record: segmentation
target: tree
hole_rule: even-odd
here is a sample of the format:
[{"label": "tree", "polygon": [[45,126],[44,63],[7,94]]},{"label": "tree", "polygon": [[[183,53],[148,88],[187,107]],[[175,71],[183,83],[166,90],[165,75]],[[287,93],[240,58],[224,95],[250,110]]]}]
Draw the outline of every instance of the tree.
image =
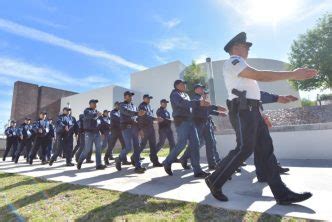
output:
[{"label": "tree", "polygon": [[193,62],[192,60],[192,64],[186,68],[184,76],[184,80],[187,81],[187,87],[189,96],[193,96],[194,95],[194,91],[193,87],[194,85],[199,83],[205,86],[207,86],[206,80],[207,74],[207,73],[202,70],[201,66],[197,65],[194,60]]},{"label": "tree", "polygon": [[299,39],[294,41],[291,47],[291,51],[289,57],[290,64],[290,68],[292,69],[300,67],[305,67],[314,68],[318,70],[320,74],[316,78],[304,81],[293,81],[291,82],[294,87],[298,89],[307,91],[318,88],[325,89],[332,88],[332,14],[327,14],[320,18],[315,27],[304,34],[299,36]]}]

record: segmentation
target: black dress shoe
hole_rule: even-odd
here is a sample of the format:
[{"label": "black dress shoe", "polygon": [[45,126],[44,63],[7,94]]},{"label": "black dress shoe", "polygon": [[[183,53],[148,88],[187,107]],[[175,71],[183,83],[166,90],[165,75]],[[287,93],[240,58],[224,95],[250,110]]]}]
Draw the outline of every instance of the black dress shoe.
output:
[{"label": "black dress shoe", "polygon": [[49,166],[52,166],[54,162],[54,160],[52,158],[49,162]]},{"label": "black dress shoe", "polygon": [[181,160],[177,158],[176,158],[174,162],[177,163],[181,163]]},{"label": "black dress shoe", "polygon": [[80,170],[82,165],[82,162],[77,162],[77,169]]},{"label": "black dress shoe", "polygon": [[211,165],[213,166],[209,166],[208,169],[211,170],[216,170],[216,165]]},{"label": "black dress shoe", "polygon": [[6,159],[7,158],[3,157],[2,161],[5,161]]},{"label": "black dress shoe", "polygon": [[104,170],[106,167],[106,165],[101,165],[103,164],[96,166],[96,170]]},{"label": "black dress shoe", "polygon": [[201,178],[205,178],[211,174],[212,173],[204,172],[206,171],[202,171],[193,175],[195,176],[193,177]]},{"label": "black dress shoe", "polygon": [[119,158],[115,158],[115,162],[116,164],[115,165],[117,170],[120,171],[121,171],[121,160]]},{"label": "black dress shoe", "polygon": [[137,167],[139,168],[135,168],[135,173],[141,174],[145,173],[146,169],[147,168],[141,167]]},{"label": "black dress shoe", "polygon": [[262,183],[266,183],[267,181],[267,179],[263,178],[257,178],[258,182]]},{"label": "black dress shoe", "polygon": [[186,160],[181,160],[180,162],[184,170],[185,169],[187,170],[190,169],[192,168],[188,165],[188,161]]},{"label": "black dress shoe", "polygon": [[153,163],[153,167],[162,167],[163,165],[158,161],[154,162]]},{"label": "black dress shoe", "polygon": [[242,167],[247,166],[247,163],[245,162],[244,161],[241,165]]},{"label": "black dress shoe", "polygon": [[282,198],[276,200],[278,204],[283,205],[288,205],[290,204],[304,201],[312,197],[312,193],[308,192],[301,193],[297,193],[290,191]]},{"label": "black dress shoe", "polygon": [[133,163],[131,162],[130,162],[126,160],[122,162],[122,165],[131,165]]},{"label": "black dress shoe", "polygon": [[94,163],[94,161],[92,160],[86,160],[86,163]]},{"label": "black dress shoe", "polygon": [[289,171],[291,169],[287,168],[284,168],[279,165],[278,168],[280,174],[283,174]]},{"label": "black dress shoe", "polygon": [[104,158],[105,165],[109,165],[110,163],[109,164],[109,159],[108,158]]},{"label": "black dress shoe", "polygon": [[205,181],[210,190],[211,193],[213,197],[220,201],[226,202],[227,200],[228,202],[228,198],[227,196],[223,194],[221,189],[215,189],[213,188],[209,179],[210,178],[205,178]]},{"label": "black dress shoe", "polygon": [[75,166],[75,164],[71,163],[67,163],[66,166]]},{"label": "black dress shoe", "polygon": [[173,175],[173,173],[171,167],[171,166],[164,165],[164,169],[167,174],[171,176]]}]

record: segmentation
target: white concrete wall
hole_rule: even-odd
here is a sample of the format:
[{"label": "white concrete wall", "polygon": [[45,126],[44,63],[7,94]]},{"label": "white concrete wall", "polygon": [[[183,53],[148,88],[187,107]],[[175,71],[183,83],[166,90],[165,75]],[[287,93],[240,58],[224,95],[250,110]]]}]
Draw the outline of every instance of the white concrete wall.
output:
[{"label": "white concrete wall", "polygon": [[[165,99],[169,100],[169,96],[173,88],[173,84],[176,79],[179,79],[186,66],[179,61],[175,61],[167,64],[152,68],[143,71],[132,73],[131,76],[131,89],[136,91],[140,91],[144,94],[147,93],[153,96],[151,103],[152,108],[156,111],[160,105],[160,100],[165,98]],[[169,111],[171,108],[169,105]],[[142,100],[142,98],[139,99]]]},{"label": "white concrete wall", "polygon": [[[311,130],[297,131],[275,132],[270,132],[273,140],[275,153],[277,158],[282,159],[327,159],[332,160],[332,143],[331,141],[332,129],[328,129],[324,130]],[[229,134],[225,135],[216,135],[217,142],[217,146],[219,153],[223,157],[228,154],[229,151],[235,148],[235,134]],[[206,156],[205,150],[204,146],[201,150],[201,155],[204,159]]]},{"label": "white concrete wall", "polygon": [[[212,62],[214,75],[214,79],[216,100],[217,103],[225,105],[225,102],[228,97],[224,81],[222,70],[223,64],[225,60],[220,60]],[[260,90],[274,93],[280,95],[293,95],[299,98],[299,93],[291,87],[287,81],[279,81],[275,82],[271,82],[267,83],[259,82]],[[267,70],[282,71],[287,70],[287,64],[283,62],[275,60],[255,58],[256,59],[248,59],[248,64],[253,67],[259,69],[263,70]],[[264,105],[265,109],[274,109],[287,108],[300,107],[301,103],[299,101],[291,103],[285,105],[276,103],[272,104],[268,104]],[[203,63],[201,67],[206,67]]]},{"label": "white concrete wall", "polygon": [[[77,117],[83,112],[85,108],[89,106],[88,102],[91,99],[98,99],[99,101],[97,105],[97,110],[102,111],[106,109],[111,110],[113,109],[113,105],[115,101],[123,101],[123,93],[129,89],[117,86],[108,86],[106,87],[100,88],[89,91],[71,96],[67,97],[61,99],[61,109],[66,106],[69,101],[72,110],[73,116]],[[136,105],[141,101],[142,93],[134,91],[135,92],[134,101]]]}]

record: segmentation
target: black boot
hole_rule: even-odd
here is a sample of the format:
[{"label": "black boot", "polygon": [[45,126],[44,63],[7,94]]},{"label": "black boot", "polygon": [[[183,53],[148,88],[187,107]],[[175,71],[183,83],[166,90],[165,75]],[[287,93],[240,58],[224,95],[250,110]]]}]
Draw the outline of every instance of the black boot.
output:
[{"label": "black boot", "polygon": [[118,171],[121,171],[122,167],[121,169],[121,160],[119,158],[115,158],[116,168]]},{"label": "black boot", "polygon": [[228,197],[224,194],[223,194],[221,189],[215,189],[212,185],[211,181],[210,180],[208,176],[206,179],[205,177],[205,181],[210,190],[211,193],[213,197],[215,197],[217,200],[225,202],[228,201]]},{"label": "black boot", "polygon": [[193,177],[201,178],[205,178],[211,174],[212,173],[204,172],[206,171],[202,171],[193,175],[195,176]]},{"label": "black boot", "polygon": [[180,161],[183,168],[184,169],[189,170],[187,169],[191,169],[192,168],[188,165],[188,161],[186,160],[182,160]]},{"label": "black boot", "polygon": [[289,191],[284,197],[276,199],[277,203],[281,205],[288,205],[290,204],[304,201],[312,197],[312,193],[308,192],[300,193],[296,193],[292,191]]}]

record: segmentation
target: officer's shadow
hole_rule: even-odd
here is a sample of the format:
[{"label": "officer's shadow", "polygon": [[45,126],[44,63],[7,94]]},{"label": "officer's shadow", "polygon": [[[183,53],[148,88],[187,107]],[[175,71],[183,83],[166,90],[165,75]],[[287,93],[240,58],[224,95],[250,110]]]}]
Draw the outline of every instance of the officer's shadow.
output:
[{"label": "officer's shadow", "polygon": [[[269,189],[267,183],[261,183],[257,181],[255,171],[251,172],[242,167],[241,173],[238,173],[232,176],[232,180],[226,182],[226,183],[223,187],[223,191],[229,198],[229,202],[221,202],[217,200],[210,194],[205,196],[204,200],[199,203],[203,204],[207,204],[226,209],[233,210],[243,211],[243,221],[247,220],[245,211],[249,210],[252,205],[257,201],[275,201],[273,196],[267,196],[262,193],[265,188]],[[264,222],[266,215],[271,214],[286,215],[291,212],[295,212],[313,214],[316,212],[312,209],[298,204],[293,204],[286,206],[279,205],[275,202],[275,204],[268,209],[264,210],[261,215],[260,219],[255,220],[260,222],[262,218]],[[198,216],[199,206],[195,210],[195,218],[199,217]]]}]

